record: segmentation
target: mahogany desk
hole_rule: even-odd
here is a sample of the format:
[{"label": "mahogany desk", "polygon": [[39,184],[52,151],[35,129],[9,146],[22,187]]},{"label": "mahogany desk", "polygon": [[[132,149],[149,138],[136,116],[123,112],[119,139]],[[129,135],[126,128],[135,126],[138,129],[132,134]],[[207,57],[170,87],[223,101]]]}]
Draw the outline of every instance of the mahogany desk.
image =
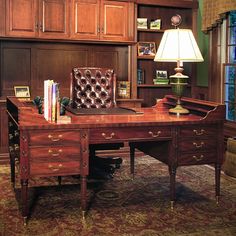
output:
[{"label": "mahogany desk", "polygon": [[28,195],[28,179],[34,177],[80,175],[81,179],[81,204],[83,216],[86,210],[87,206],[86,192],[87,190],[87,176],[89,172],[89,145],[92,144],[104,143],[129,142],[131,149],[131,173],[134,173],[134,150],[137,148],[167,164],[169,168],[170,178],[170,199],[173,205],[175,198],[175,182],[176,170],[178,166],[206,164],[215,164],[215,186],[217,201],[220,194],[220,173],[223,156],[223,125],[225,117],[225,105],[186,98],[183,99],[183,105],[190,110],[190,114],[184,116],[170,115],[167,109],[175,104],[175,98],[171,96],[167,96],[151,108],[137,108],[144,114],[116,115],[88,115],[77,116],[67,112],[67,115],[71,116],[71,123],[67,124],[55,124],[47,122],[42,115],[38,114],[37,109],[29,102],[22,102],[14,97],[7,97],[7,109],[9,120],[9,146],[11,169],[11,180],[14,185],[15,179],[15,165],[18,164],[20,171],[22,207],[22,214],[25,221],[29,213],[27,201]]}]

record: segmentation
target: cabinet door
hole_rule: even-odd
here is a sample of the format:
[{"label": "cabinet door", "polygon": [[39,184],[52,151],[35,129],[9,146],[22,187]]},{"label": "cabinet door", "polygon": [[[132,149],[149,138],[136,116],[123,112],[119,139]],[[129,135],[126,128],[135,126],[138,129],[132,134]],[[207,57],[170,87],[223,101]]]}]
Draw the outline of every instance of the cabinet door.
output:
[{"label": "cabinet door", "polygon": [[129,3],[127,2],[110,1],[102,0],[101,3],[101,14],[100,18],[101,20],[100,33],[101,31],[100,39],[104,40],[121,41],[125,41],[129,40],[128,29],[129,31],[129,15],[133,11],[129,12]]},{"label": "cabinet door", "polygon": [[71,37],[77,39],[99,39],[99,0],[73,0],[72,3],[72,12],[71,33]]},{"label": "cabinet door", "polygon": [[39,37],[44,38],[51,38],[49,39],[56,38],[68,38],[69,36],[69,0],[40,0],[39,3]]},{"label": "cabinet door", "polygon": [[37,15],[37,1],[33,0],[7,0],[6,3],[6,35],[12,36],[25,37],[35,37],[35,36],[37,32],[37,24],[36,20],[38,16]]}]

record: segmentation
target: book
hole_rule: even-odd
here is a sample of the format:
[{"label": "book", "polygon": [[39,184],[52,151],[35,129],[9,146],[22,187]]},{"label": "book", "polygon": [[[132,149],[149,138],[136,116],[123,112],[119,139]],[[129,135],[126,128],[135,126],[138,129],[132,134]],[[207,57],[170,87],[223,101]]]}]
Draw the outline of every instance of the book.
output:
[{"label": "book", "polygon": [[144,70],[143,70],[139,68],[138,70],[137,68],[137,84],[144,84]]}]

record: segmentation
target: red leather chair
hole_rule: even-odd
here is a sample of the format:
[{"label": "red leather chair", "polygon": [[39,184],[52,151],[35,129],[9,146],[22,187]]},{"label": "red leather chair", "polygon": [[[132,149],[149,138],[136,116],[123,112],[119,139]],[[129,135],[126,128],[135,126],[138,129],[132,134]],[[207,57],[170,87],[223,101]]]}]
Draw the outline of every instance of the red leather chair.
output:
[{"label": "red leather chair", "polygon": [[[72,68],[71,78],[70,97],[71,100],[70,105],[73,109],[77,108],[78,109],[82,108],[93,109],[105,108],[107,109],[111,108],[116,107],[116,76],[113,70],[106,68],[84,67]],[[103,158],[98,158],[96,155],[96,150],[117,150],[125,145],[122,143],[113,144],[115,143],[109,143],[107,144],[102,144],[90,145],[90,153],[91,169],[96,168],[97,165],[102,166],[103,170],[107,168],[106,164],[115,165],[115,167],[119,167],[122,162],[122,158]]]}]

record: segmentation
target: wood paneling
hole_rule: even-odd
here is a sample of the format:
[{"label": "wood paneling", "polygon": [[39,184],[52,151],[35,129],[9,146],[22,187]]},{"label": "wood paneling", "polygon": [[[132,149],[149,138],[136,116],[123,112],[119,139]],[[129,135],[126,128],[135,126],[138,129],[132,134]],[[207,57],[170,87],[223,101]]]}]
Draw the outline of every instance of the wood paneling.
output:
[{"label": "wood paneling", "polygon": [[73,67],[84,66],[109,67],[115,70],[118,80],[127,80],[128,76],[128,67],[127,63],[128,59],[128,50],[127,46],[111,46],[87,44],[76,44],[62,43],[58,44],[52,43],[24,42],[18,42],[7,41],[2,42],[1,83],[1,97],[3,98],[9,95],[14,95],[13,87],[16,85],[26,85],[30,86],[31,96],[32,98],[38,95],[43,95],[43,81],[47,79],[52,79],[60,83],[60,92],[61,96],[69,96],[69,89],[70,73]]},{"label": "wood paneling", "polygon": [[20,85],[31,85],[31,48],[27,45],[19,45],[14,43],[12,44],[8,44],[9,46],[3,44],[2,48],[1,79],[1,96],[14,95],[13,90],[13,86]]}]

